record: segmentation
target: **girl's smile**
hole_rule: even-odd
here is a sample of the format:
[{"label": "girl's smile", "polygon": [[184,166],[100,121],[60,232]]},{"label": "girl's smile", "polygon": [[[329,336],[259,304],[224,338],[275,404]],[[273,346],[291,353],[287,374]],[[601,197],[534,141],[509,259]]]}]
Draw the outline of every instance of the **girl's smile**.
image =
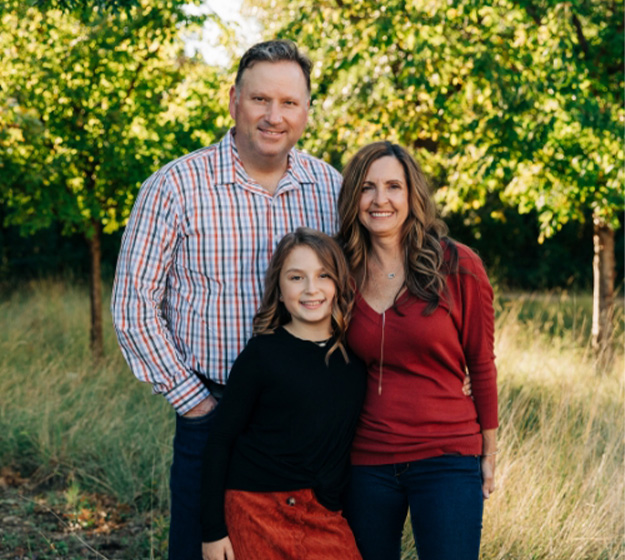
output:
[{"label": "girl's smile", "polygon": [[288,330],[300,338],[315,340],[326,338],[331,335],[331,319],[332,309],[336,292],[336,286],[328,271],[324,268],[316,253],[309,247],[302,245],[294,248],[285,260],[280,276],[279,284],[280,288],[280,299],[284,304],[291,317]]}]

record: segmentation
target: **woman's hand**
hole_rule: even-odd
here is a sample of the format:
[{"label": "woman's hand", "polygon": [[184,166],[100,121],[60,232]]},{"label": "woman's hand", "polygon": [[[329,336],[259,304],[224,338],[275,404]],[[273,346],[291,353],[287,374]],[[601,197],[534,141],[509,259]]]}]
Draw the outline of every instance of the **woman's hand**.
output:
[{"label": "woman's hand", "polygon": [[483,444],[483,449],[481,459],[482,481],[482,490],[484,499],[488,499],[495,490],[495,473],[497,449],[496,433],[496,429],[482,430]]},{"label": "woman's hand", "polygon": [[202,556],[203,560],[234,560],[235,558],[234,553],[230,539],[227,536],[217,541],[207,542],[202,543]]},{"label": "woman's hand", "polygon": [[487,500],[495,489],[495,477],[496,455],[491,455],[489,456],[481,456],[482,486],[483,497]]}]

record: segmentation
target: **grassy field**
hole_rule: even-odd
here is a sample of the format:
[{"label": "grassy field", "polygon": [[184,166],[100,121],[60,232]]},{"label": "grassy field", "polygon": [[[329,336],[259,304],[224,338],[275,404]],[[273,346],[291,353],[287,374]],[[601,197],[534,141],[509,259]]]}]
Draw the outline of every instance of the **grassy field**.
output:
[{"label": "grassy field", "polygon": [[[162,558],[166,547],[168,490],[167,484],[174,416],[163,398],[152,396],[149,387],[134,380],[118,351],[107,312],[105,361],[93,366],[88,353],[88,312],[86,290],[73,282],[32,282],[0,301],[0,558],[100,558],[119,559]],[[497,340],[501,426],[497,493],[486,503],[482,559],[616,560],[625,554],[624,476],[623,307],[616,316],[615,357],[607,371],[596,372],[587,342],[590,328],[590,297],[560,293],[498,297]],[[407,532],[404,560],[416,558]]]}]

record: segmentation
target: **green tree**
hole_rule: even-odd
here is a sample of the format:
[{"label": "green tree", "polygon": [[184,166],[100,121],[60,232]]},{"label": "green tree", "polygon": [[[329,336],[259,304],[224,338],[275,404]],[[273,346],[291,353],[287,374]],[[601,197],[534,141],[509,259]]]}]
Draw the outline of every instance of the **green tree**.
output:
[{"label": "green tree", "polygon": [[461,212],[477,221],[485,210],[503,218],[503,207],[514,206],[522,213],[536,211],[540,226],[540,243],[568,222],[594,220],[596,237],[595,274],[596,313],[593,329],[595,347],[603,353],[610,338],[614,283],[614,233],[623,210],[623,158],[622,133],[625,114],[623,107],[623,1],[594,0],[459,0],[452,2],[424,0],[390,0],[383,2],[344,0],[262,0],[253,2],[252,12],[265,26],[266,35],[291,38],[306,48],[315,63],[316,100],[305,146],[339,166],[362,144],[386,138],[412,147],[432,179],[444,212]]},{"label": "green tree", "polygon": [[116,12],[123,9],[127,10],[140,5],[140,0],[27,0],[30,5],[41,8],[57,8],[66,11],[70,11],[78,9],[83,9],[90,10],[96,8],[112,12]]},{"label": "green tree", "polygon": [[82,233],[89,246],[91,258],[91,347],[96,358],[102,354],[100,251],[101,234],[113,232],[125,223],[140,183],[164,162],[211,141],[225,129],[225,91],[217,92],[223,85],[221,74],[196,60],[184,58],[181,32],[200,24],[201,18],[188,16],[179,0],[154,2],[144,1],[134,8],[112,12],[95,8],[72,12],[44,10],[12,0],[0,10],[0,50],[3,70],[0,74],[0,201],[4,203],[6,225],[18,225],[27,234],[59,221],[66,233]]}]

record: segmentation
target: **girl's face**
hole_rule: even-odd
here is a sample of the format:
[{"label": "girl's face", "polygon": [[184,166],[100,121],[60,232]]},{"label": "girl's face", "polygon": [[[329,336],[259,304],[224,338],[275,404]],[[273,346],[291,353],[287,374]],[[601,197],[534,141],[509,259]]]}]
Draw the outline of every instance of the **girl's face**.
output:
[{"label": "girl's face", "polygon": [[376,160],[371,164],[361,187],[358,218],[360,222],[369,232],[372,237],[400,238],[402,227],[409,214],[408,187],[403,167],[397,158],[386,156]]},{"label": "girl's face", "polygon": [[336,285],[314,251],[309,246],[299,245],[292,250],[284,262],[279,279],[280,297],[291,317],[291,322],[286,325],[291,327],[289,330],[298,337],[313,340],[321,340],[327,338],[331,335],[331,316],[333,304],[336,293]]}]

